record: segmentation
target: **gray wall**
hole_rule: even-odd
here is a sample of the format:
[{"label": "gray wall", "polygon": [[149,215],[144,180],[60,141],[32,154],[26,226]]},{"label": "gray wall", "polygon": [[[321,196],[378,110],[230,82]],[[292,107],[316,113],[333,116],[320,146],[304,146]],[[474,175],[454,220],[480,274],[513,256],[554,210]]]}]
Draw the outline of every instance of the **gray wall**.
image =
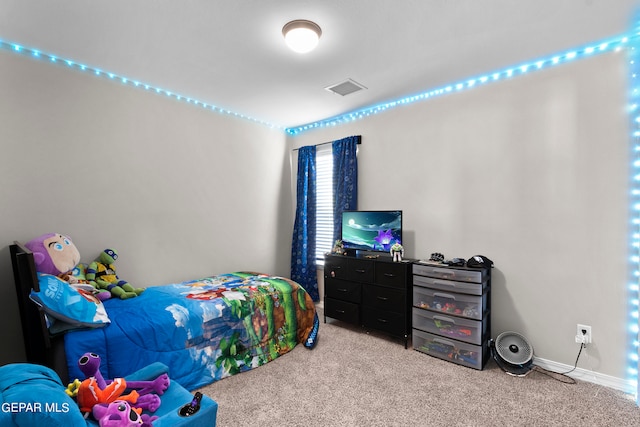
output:
[{"label": "gray wall", "polygon": [[200,108],[62,67],[0,51],[0,247],[0,308],[3,326],[0,330],[0,365],[23,358],[22,341],[8,247],[13,240],[26,241],[48,231],[71,235],[85,262],[91,262],[103,248],[114,247],[121,253],[117,264],[119,276],[138,286],[156,285],[197,278],[212,274],[246,269],[289,276],[291,230],[292,226],[289,159],[284,132]]},{"label": "gray wall", "polygon": [[518,331],[532,342],[537,358],[573,366],[579,349],[574,339],[577,323],[592,325],[594,342],[582,355],[580,367],[622,380],[626,379],[627,267],[628,154],[625,53],[610,53],[426,101],[400,107],[341,126],[315,130],[288,139],[294,147],[334,140],[349,135],[363,135],[359,155],[359,209],[402,209],[404,213],[404,243],[406,256],[425,259],[433,252],[442,252],[448,257],[468,257],[480,253],[494,260],[492,337],[504,331]]}]

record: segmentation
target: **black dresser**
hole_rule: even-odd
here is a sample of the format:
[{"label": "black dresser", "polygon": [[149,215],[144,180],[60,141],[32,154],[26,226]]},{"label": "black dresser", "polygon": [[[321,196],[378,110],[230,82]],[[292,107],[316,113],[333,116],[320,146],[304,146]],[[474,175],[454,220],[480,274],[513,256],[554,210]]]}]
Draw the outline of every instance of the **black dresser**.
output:
[{"label": "black dresser", "polygon": [[324,278],[325,291],[324,300],[324,322],[328,317],[359,325],[366,329],[381,331],[404,340],[406,349],[411,331],[411,307],[412,297],[411,292],[412,280],[411,261],[394,262],[388,256],[375,258],[327,254],[325,255]]}]

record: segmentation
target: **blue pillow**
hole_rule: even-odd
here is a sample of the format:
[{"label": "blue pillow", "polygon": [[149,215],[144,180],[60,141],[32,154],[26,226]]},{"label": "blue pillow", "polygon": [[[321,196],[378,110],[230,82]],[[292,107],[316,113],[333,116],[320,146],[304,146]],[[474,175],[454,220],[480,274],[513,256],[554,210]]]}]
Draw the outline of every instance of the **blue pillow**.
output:
[{"label": "blue pillow", "polygon": [[40,288],[40,292],[31,291],[30,299],[43,308],[43,309],[49,316],[73,326],[86,327],[97,327],[104,326],[110,322],[102,302],[90,293],[84,290],[75,288],[61,279],[53,275],[38,273],[38,277]]}]

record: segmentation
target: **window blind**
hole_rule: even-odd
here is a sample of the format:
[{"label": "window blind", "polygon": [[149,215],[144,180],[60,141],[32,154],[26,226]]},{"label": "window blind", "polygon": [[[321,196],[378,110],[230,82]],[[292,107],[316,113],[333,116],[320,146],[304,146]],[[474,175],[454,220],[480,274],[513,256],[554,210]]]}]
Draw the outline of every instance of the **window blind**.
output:
[{"label": "window blind", "polygon": [[333,166],[332,147],[330,143],[322,146],[318,146],[316,150],[316,202],[317,206],[316,213],[316,260],[321,264],[324,259],[324,253],[330,252],[333,246]]}]

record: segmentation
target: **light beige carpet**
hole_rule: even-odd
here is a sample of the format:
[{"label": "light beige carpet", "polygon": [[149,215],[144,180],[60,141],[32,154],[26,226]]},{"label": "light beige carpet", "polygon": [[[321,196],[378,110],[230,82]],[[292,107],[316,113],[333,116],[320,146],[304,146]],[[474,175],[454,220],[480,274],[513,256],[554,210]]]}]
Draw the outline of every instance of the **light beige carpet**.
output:
[{"label": "light beige carpet", "polygon": [[563,426],[640,426],[640,409],[628,395],[609,388],[585,382],[569,385],[537,372],[521,377],[508,376],[491,360],[483,372],[463,367],[408,349],[400,341],[377,334],[371,334],[332,319],[323,324],[322,311],[318,345],[312,350],[299,346],[289,353],[259,368],[216,382],[199,390],[219,402],[218,427],[267,426]]}]

